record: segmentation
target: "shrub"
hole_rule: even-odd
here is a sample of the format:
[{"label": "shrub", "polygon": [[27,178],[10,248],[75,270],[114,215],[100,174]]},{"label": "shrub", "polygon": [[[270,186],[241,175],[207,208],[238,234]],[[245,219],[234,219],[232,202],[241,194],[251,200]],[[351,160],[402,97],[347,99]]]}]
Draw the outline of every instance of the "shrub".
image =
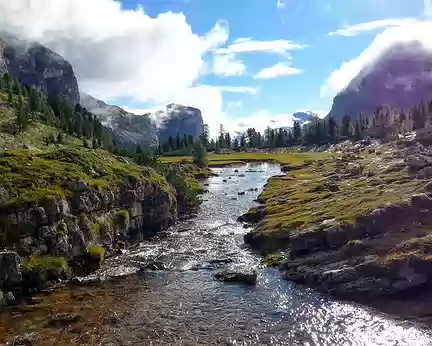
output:
[{"label": "shrub", "polygon": [[102,262],[105,256],[105,251],[104,247],[95,245],[89,245],[87,251],[88,249],[88,253],[94,258],[99,259],[100,262]]},{"label": "shrub", "polygon": [[61,257],[54,257],[46,255],[44,256],[32,256],[28,258],[23,259],[22,267],[26,271],[45,271],[52,270],[56,272],[60,275],[61,274],[69,274],[69,268],[68,263],[65,258]]}]

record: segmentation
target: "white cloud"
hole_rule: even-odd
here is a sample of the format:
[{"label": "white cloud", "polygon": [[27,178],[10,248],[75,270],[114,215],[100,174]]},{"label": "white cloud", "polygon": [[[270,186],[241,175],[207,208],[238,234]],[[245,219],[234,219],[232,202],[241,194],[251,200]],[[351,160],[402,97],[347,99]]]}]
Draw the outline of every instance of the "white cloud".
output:
[{"label": "white cloud", "polygon": [[284,62],[280,62],[270,67],[264,68],[257,73],[254,77],[256,79],[270,79],[279,77],[296,75],[304,73],[303,72],[303,71],[297,68],[292,67],[290,63]]},{"label": "white cloud", "polygon": [[214,87],[216,88],[222,92],[239,93],[244,93],[248,94],[255,95],[259,93],[259,89],[258,88],[242,86],[217,86],[219,87]]},{"label": "white cloud", "polygon": [[219,48],[216,53],[222,54],[245,53],[253,52],[274,53],[272,54],[289,55],[290,50],[303,49],[308,46],[296,43],[289,40],[258,41],[254,40],[250,38],[242,38],[236,40],[226,48]]},{"label": "white cloud", "polygon": [[358,35],[367,32],[385,28],[394,27],[415,23],[417,19],[411,18],[402,18],[398,19],[388,19],[372,21],[349,26],[343,28],[328,34],[330,36],[344,36],[349,37]]},{"label": "white cloud", "polygon": [[262,133],[267,127],[276,128],[287,127],[291,127],[295,119],[291,114],[286,114],[280,113],[274,114],[266,110],[260,110],[253,113],[246,117],[238,118],[230,118],[228,122],[225,124],[225,128],[231,132],[243,132],[250,128],[254,128]]},{"label": "white cloud", "polygon": [[205,50],[209,51],[213,51],[215,50],[226,43],[229,37],[229,26],[227,22],[222,20],[221,20],[216,23],[216,25],[211,30],[211,31],[206,34],[204,39],[205,45]]},{"label": "white cloud", "polygon": [[223,76],[240,76],[246,74],[246,65],[240,60],[236,58],[234,54],[225,54],[223,55],[217,54],[213,56],[213,60],[212,73],[216,75]]},{"label": "white cloud", "polygon": [[426,49],[432,50],[432,37],[429,32],[432,32],[432,21],[420,21],[397,27],[388,28],[383,32],[377,35],[369,47],[364,50],[357,58],[344,62],[339,69],[332,72],[321,88],[321,97],[332,97],[347,86],[352,79],[364,68],[370,66],[391,46],[396,43],[408,43],[417,41],[423,44]]},{"label": "white cloud", "polygon": [[0,22],[21,36],[42,43],[63,56],[72,63],[83,91],[106,100],[122,97],[128,97],[137,101],[149,101],[158,103],[162,100],[173,98],[179,93],[183,93],[196,82],[203,68],[203,54],[207,51],[216,49],[228,39],[228,25],[221,20],[204,38],[194,34],[184,15],[170,12],[161,14],[154,18],[148,16],[141,7],[131,11],[124,9],[120,2],[112,0],[13,0],[0,0]]},{"label": "white cloud", "polygon": [[286,1],[284,0],[277,0],[277,1],[276,5],[278,9],[282,9],[286,7],[287,5]]}]

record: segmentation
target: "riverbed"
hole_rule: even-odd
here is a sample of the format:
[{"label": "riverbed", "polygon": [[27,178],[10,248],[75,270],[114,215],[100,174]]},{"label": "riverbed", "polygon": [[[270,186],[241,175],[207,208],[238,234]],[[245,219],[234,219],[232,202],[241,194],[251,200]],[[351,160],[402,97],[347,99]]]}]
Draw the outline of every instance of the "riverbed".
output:
[{"label": "riverbed", "polygon": [[[432,332],[419,324],[388,316],[376,310],[353,303],[341,302],[320,294],[313,290],[281,279],[278,270],[260,267],[260,255],[251,251],[243,242],[243,235],[248,231],[235,219],[250,208],[270,177],[281,173],[279,165],[265,163],[214,169],[218,175],[202,183],[209,193],[204,194],[202,208],[195,218],[182,222],[150,241],[143,242],[139,247],[109,260],[90,284],[60,287],[35,298],[31,305],[11,308],[0,317],[0,344],[18,335],[30,333],[35,345],[76,345],[89,344],[112,345],[432,345]],[[240,268],[257,268],[258,280],[255,286],[222,283],[214,279],[214,274],[229,267]],[[69,313],[77,317],[77,321],[60,326],[49,324],[49,317],[59,313]],[[138,270],[149,261],[154,263],[158,270]]]}]

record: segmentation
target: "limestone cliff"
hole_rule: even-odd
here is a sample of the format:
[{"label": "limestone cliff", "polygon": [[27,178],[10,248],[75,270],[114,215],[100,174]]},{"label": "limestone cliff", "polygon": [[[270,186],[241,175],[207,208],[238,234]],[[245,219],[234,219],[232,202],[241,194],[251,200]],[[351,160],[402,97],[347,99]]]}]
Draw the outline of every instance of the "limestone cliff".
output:
[{"label": "limestone cliff", "polygon": [[79,102],[79,92],[78,83],[71,64],[58,55],[47,48],[39,44],[22,41],[4,33],[0,34],[0,73],[7,72],[17,79],[21,84],[36,87],[43,91],[49,95],[56,96],[60,95],[68,99],[74,104]]}]

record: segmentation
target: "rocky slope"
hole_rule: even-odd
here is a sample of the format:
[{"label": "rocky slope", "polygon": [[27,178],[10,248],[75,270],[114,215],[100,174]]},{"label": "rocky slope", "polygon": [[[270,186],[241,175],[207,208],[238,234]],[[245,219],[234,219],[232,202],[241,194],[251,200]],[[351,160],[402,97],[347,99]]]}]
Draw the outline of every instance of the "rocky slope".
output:
[{"label": "rocky slope", "polygon": [[0,37],[0,73],[7,71],[10,74],[22,84],[36,87],[50,95],[56,96],[60,95],[68,99],[73,103],[79,103],[79,92],[78,83],[71,65],[59,55],[45,47],[36,43],[30,43],[19,40],[6,34],[2,33]]},{"label": "rocky slope", "polygon": [[136,145],[140,144],[144,146],[157,147],[158,143],[158,134],[156,124],[151,118],[149,114],[141,115],[137,115],[126,111],[120,107],[116,106],[110,105],[87,94],[81,92],[81,104],[91,112],[97,116],[103,125],[111,129],[122,144],[131,145]]},{"label": "rocky slope", "polygon": [[239,220],[256,225],[254,230],[245,236],[245,241],[252,246],[268,252],[281,251],[281,255],[268,259],[272,264],[276,258],[286,279],[316,287],[323,291],[347,298],[369,302],[373,299],[398,299],[409,296],[413,306],[402,314],[430,314],[431,304],[423,308],[422,312],[414,311],[412,307],[418,307],[422,299],[429,299],[428,291],[432,285],[432,273],[430,269],[432,250],[431,216],[432,212],[431,182],[432,172],[432,148],[424,146],[425,133],[417,137],[412,137],[385,144],[363,142],[345,147],[350,153],[338,158],[332,158],[283,167],[288,175],[273,178],[269,181],[266,191],[260,196],[261,206],[251,210]]},{"label": "rocky slope", "polygon": [[166,113],[165,117],[162,121],[159,132],[159,139],[160,143],[166,143],[171,135],[174,139],[179,133],[180,137],[191,135],[195,138],[202,134],[203,120],[200,110],[192,107],[188,107],[176,104],[171,104],[166,107]]},{"label": "rocky slope", "polygon": [[357,116],[362,112],[369,115],[379,106],[386,106],[406,109],[422,102],[429,102],[432,94],[432,53],[426,49],[418,41],[408,44],[396,44],[383,53],[378,59],[367,66],[350,82],[346,89],[341,92],[335,97],[332,108],[329,114],[335,118],[340,119],[347,113]]}]

